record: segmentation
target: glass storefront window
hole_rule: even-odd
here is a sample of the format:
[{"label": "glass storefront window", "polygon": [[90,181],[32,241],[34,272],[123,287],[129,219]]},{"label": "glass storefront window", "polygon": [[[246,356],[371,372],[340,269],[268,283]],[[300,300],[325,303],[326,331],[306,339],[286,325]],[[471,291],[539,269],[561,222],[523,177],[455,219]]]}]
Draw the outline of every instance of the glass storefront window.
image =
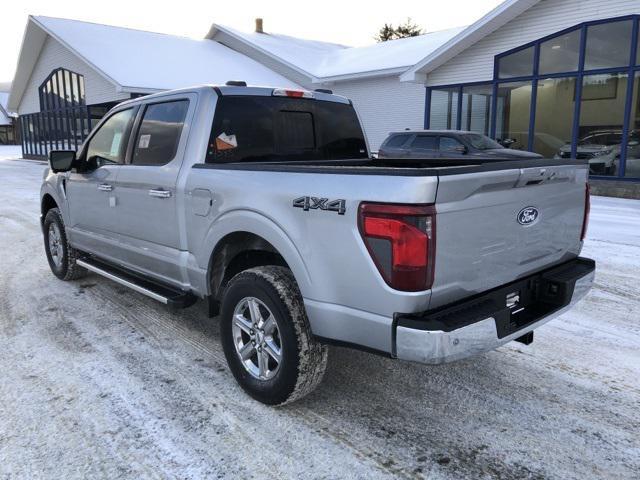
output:
[{"label": "glass storefront window", "polygon": [[429,122],[430,129],[457,129],[457,124],[458,102],[459,92],[458,88],[449,88],[447,89],[435,89],[431,91],[430,124]]},{"label": "glass storefront window", "polygon": [[582,95],[580,110],[580,117],[576,155],[577,159],[587,159],[589,163],[590,175],[617,175],[620,167],[620,157],[623,140],[624,110],[628,76],[624,74],[603,74],[601,75],[588,75],[583,78]]},{"label": "glass storefront window", "polygon": [[488,135],[490,130],[491,111],[492,99],[492,90],[493,88],[491,84],[479,85],[464,87],[462,95],[462,116],[461,129],[472,131]]},{"label": "glass storefront window", "polygon": [[530,82],[513,82],[500,84],[498,88],[496,116],[496,138],[500,143],[509,148],[521,150],[526,150],[528,145],[531,98],[532,87]]},{"label": "glass storefront window", "polygon": [[539,74],[547,74],[576,71],[578,69],[581,31],[582,30],[578,29],[553,38],[540,44]]},{"label": "glass storefront window", "polygon": [[509,55],[499,58],[498,65],[499,78],[511,78],[525,76],[530,76],[533,74],[534,54],[534,47],[530,47],[525,49],[517,51]]},{"label": "glass storefront window", "polygon": [[567,78],[550,78],[538,80],[533,150],[547,158],[557,157],[562,158],[567,158],[571,156],[572,127],[574,115],[576,77]]},{"label": "glass storefront window", "polygon": [[608,68],[626,66],[629,64],[633,23],[631,20],[588,26],[587,32],[584,69],[588,70],[591,69]]},{"label": "glass storefront window", "polygon": [[629,140],[627,146],[626,166],[625,171],[625,177],[634,178],[640,178],[640,72],[636,72],[633,84],[633,96],[629,127]]}]

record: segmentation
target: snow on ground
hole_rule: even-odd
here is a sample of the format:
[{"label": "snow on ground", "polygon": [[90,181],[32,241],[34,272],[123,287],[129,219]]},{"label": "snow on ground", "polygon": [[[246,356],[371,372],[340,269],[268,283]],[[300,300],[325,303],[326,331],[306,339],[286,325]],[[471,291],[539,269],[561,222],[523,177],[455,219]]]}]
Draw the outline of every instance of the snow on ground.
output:
[{"label": "snow on ground", "polygon": [[208,319],[203,304],[173,312],[154,301],[94,275],[75,282],[60,282],[50,272],[44,255],[38,221],[38,195],[43,163],[0,159],[0,366],[0,479],[37,478],[289,478],[553,478],[561,479],[638,478],[640,463],[640,201],[594,197],[589,237],[583,253],[599,261],[595,290],[573,310],[536,331],[536,341],[528,347],[514,343],[464,362],[437,367],[405,363],[341,348],[331,348],[327,375],[319,389],[305,400],[284,408],[269,408],[247,398],[226,369],[216,322]]}]

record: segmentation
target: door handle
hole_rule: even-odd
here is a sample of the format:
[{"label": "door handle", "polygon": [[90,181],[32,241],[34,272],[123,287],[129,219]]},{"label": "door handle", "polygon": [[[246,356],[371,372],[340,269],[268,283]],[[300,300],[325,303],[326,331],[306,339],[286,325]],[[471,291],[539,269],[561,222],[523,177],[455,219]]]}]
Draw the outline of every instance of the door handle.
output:
[{"label": "door handle", "polygon": [[103,191],[111,191],[113,190],[113,186],[109,184],[99,184],[98,186],[98,190]]},{"label": "door handle", "polygon": [[159,189],[160,190],[152,189],[150,190],[149,191],[149,195],[153,197],[162,198],[167,198],[171,197],[171,191],[167,190]]}]

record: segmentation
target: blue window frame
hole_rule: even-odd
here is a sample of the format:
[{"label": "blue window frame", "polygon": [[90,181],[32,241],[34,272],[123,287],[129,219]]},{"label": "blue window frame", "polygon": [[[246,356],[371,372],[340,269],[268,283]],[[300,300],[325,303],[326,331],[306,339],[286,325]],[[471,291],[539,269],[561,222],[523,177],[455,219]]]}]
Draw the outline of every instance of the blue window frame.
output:
[{"label": "blue window frame", "polygon": [[[462,107],[467,105],[465,93],[473,87],[480,88],[485,92],[491,91],[488,101],[489,136],[496,139],[496,130],[505,131],[505,124],[498,117],[499,108],[505,100],[500,92],[509,91],[509,85],[514,86],[530,85],[528,121],[521,119],[522,128],[514,127],[520,135],[520,141],[526,143],[526,150],[533,150],[534,143],[541,139],[536,137],[536,108],[539,94],[545,86],[554,83],[572,87],[571,97],[573,112],[567,116],[571,121],[570,138],[562,139],[568,143],[562,149],[567,155],[570,148],[572,158],[582,153],[578,147],[584,145],[584,126],[580,125],[582,108],[588,100],[607,101],[606,92],[614,88],[627,88],[619,93],[624,99],[624,112],[618,112],[622,122],[615,127],[622,139],[640,138],[640,125],[632,124],[632,110],[637,109],[636,116],[640,114],[640,100],[633,106],[635,88],[640,99],[640,15],[631,15],[581,23],[499,54],[494,57],[494,68],[493,79],[481,82],[426,87],[425,130],[433,124],[430,113],[441,109],[432,110],[432,102],[442,96],[433,92],[454,92],[449,111],[456,111],[450,128],[467,128],[471,123],[463,118],[468,110]],[[626,39],[628,34],[629,45],[621,43],[618,58],[628,57],[628,62],[619,66],[602,68],[603,62],[592,61],[599,54],[592,44],[587,45],[587,38],[606,38],[606,25],[621,21],[618,32],[625,31],[627,35],[619,34],[620,38]],[[629,141],[622,140],[618,148],[615,174],[608,176],[599,175],[592,171],[592,178],[640,181],[640,177],[630,177],[625,174]],[[593,86],[587,81],[588,90],[583,91],[584,82],[598,74],[604,78],[608,75],[617,78],[602,86],[602,94],[594,95]],[[534,61],[530,69],[525,63],[532,57]],[[564,78],[572,81],[562,82],[558,80]],[[566,70],[562,67],[566,58]],[[634,162],[638,153],[633,153]],[[518,71],[526,74],[517,76]]]}]

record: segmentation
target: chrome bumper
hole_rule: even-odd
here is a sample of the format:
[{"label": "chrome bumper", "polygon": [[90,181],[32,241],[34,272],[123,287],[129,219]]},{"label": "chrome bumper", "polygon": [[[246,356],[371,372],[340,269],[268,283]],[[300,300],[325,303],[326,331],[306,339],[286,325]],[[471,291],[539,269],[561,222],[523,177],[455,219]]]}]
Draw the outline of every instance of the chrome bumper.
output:
[{"label": "chrome bumper", "polygon": [[595,277],[595,269],[575,281],[572,297],[567,305],[499,339],[496,318],[489,316],[463,327],[451,331],[415,329],[399,325],[396,330],[396,357],[399,359],[429,364],[439,364],[451,362],[494,349],[526,334],[564,313],[587,294],[591,288]]}]

